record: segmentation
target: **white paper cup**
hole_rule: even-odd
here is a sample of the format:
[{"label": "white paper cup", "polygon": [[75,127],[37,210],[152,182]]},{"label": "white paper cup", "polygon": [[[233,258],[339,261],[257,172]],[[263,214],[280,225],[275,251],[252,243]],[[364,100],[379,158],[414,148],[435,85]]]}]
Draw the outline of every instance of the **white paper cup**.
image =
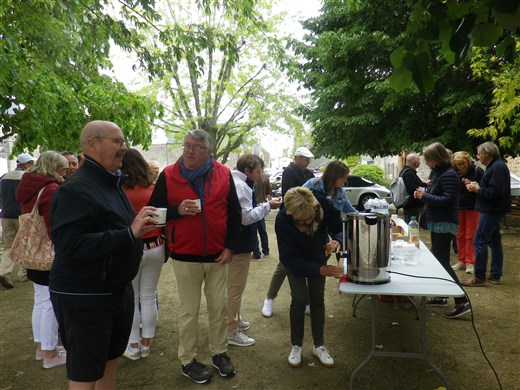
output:
[{"label": "white paper cup", "polygon": [[166,220],[167,209],[165,208],[156,208],[155,214],[156,212],[157,216],[153,217],[158,221],[155,225],[155,226],[160,227],[165,226]]},{"label": "white paper cup", "polygon": [[198,207],[197,211],[200,212],[201,212],[201,201],[200,199],[196,199],[195,202],[196,206]]}]

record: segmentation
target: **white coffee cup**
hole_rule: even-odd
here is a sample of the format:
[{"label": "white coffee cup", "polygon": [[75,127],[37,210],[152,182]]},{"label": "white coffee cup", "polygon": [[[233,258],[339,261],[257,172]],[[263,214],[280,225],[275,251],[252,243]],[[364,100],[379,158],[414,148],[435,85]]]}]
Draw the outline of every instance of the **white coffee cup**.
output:
[{"label": "white coffee cup", "polygon": [[196,211],[201,212],[201,201],[200,199],[196,199],[194,200],[196,205],[198,208],[198,210]]},{"label": "white coffee cup", "polygon": [[158,221],[155,225],[155,226],[160,227],[165,226],[166,220],[167,208],[156,208],[155,213],[158,215],[153,218],[156,219]]}]

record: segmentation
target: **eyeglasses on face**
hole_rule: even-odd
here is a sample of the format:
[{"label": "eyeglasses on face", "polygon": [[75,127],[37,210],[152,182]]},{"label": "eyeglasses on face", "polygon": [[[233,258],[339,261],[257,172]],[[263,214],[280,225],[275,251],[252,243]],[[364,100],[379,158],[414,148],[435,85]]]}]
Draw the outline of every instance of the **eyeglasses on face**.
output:
[{"label": "eyeglasses on face", "polygon": [[185,151],[189,151],[191,150],[196,153],[206,149],[208,148],[205,146],[200,145],[196,144],[192,145],[187,143],[184,143],[183,146],[183,150]]},{"label": "eyeglasses on face", "polygon": [[103,137],[99,136],[97,137],[93,137],[96,139],[105,139],[110,140],[119,148],[120,148],[124,145],[128,147],[129,147],[129,142],[124,139],[119,138],[115,138]]}]

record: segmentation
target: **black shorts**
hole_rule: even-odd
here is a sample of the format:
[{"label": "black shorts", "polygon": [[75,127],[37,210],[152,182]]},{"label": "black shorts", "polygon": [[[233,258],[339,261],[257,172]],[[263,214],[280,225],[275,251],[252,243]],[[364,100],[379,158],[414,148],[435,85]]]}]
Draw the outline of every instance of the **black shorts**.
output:
[{"label": "black shorts", "polygon": [[91,382],[99,380],[103,377],[107,361],[115,359],[122,355],[126,349],[132,325],[134,308],[134,297],[131,283],[120,293],[109,295],[72,295],[60,294],[51,292],[50,296],[59,326],[62,341],[67,353],[67,376],[69,380],[80,382]]}]

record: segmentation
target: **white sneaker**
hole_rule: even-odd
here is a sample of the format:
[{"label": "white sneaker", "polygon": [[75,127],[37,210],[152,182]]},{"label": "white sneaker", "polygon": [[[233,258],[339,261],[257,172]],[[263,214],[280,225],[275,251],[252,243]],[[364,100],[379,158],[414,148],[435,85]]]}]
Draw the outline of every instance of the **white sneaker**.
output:
[{"label": "white sneaker", "polygon": [[305,314],[310,316],[311,315],[310,306],[311,305],[306,305],[305,310]]},{"label": "white sneaker", "polygon": [[129,345],[123,354],[123,356],[124,356],[132,360],[137,360],[141,358],[141,350],[138,348],[134,348]]},{"label": "white sneaker", "polygon": [[262,310],[262,315],[265,317],[269,318],[272,316],[273,306],[274,301],[271,299],[265,299],[264,302]]},{"label": "white sneaker", "polygon": [[288,358],[288,362],[291,367],[299,367],[301,363],[301,356],[302,348],[301,346],[293,345],[291,351],[291,352]]},{"label": "white sneaker", "polygon": [[149,357],[150,353],[150,346],[148,346],[140,345],[140,357],[143,358]]},{"label": "white sneaker", "polygon": [[460,262],[458,262],[452,266],[452,269],[456,271],[465,270],[465,268],[466,268],[464,264]]},{"label": "white sneaker", "polygon": [[254,345],[255,341],[254,339],[249,337],[239,330],[235,332],[228,334],[228,344],[245,347],[245,346],[249,346]]},{"label": "white sneaker", "polygon": [[466,267],[466,271],[464,271],[468,274],[474,274],[474,265],[472,264],[468,264]]},{"label": "white sneaker", "polygon": [[327,349],[323,346],[320,346],[316,348],[313,348],[313,352],[314,356],[316,356],[324,366],[329,367],[333,367],[334,365],[334,361],[332,357],[330,355]]},{"label": "white sneaker", "polygon": [[246,330],[250,328],[250,323],[251,322],[240,319],[239,323],[238,324],[238,328],[241,332],[242,331]]}]

